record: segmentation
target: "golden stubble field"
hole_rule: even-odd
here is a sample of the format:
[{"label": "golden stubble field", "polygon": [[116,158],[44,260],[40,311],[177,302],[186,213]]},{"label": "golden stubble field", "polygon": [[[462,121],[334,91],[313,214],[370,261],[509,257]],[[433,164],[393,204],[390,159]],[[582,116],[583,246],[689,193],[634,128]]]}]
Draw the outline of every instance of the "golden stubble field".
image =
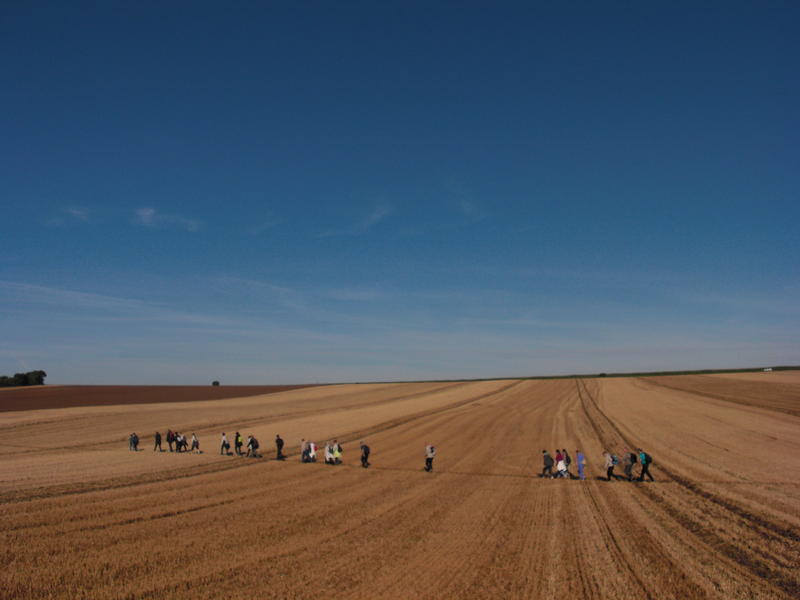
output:
[{"label": "golden stubble field", "polygon": [[[791,599],[800,596],[800,373],[782,372],[779,377],[708,376],[325,386],[245,398],[192,402],[67,408],[0,413],[0,598],[136,599],[401,598]],[[602,452],[642,446],[653,456],[655,483],[603,482]],[[539,479],[542,448],[583,449],[589,461],[587,481]],[[344,445],[344,466],[299,463],[300,437],[321,443],[336,436]],[[199,435],[204,454],[153,453],[152,433],[170,428]],[[219,456],[218,434],[237,430],[260,438],[264,459]],[[422,471],[425,442],[438,445],[433,474]],[[362,469],[357,458],[360,438],[372,447],[371,469]],[[286,441],[287,462],[275,462],[272,441],[278,432]],[[128,452],[127,437],[134,430],[142,438],[140,453]]]}]

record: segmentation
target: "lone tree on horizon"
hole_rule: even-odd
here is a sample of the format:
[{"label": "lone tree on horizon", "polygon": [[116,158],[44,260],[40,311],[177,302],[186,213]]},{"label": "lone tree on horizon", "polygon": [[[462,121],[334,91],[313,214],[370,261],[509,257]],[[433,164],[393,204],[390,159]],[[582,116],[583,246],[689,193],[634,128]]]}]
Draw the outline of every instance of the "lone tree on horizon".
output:
[{"label": "lone tree on horizon", "polygon": [[211,385],[217,387],[220,386],[220,382],[218,380],[214,380]]}]

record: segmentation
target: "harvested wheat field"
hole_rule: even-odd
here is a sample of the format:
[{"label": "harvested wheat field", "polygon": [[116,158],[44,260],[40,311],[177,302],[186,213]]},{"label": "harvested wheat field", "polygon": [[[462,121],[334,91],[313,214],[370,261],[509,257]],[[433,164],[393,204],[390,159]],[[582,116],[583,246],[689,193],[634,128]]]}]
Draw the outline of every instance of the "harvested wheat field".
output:
[{"label": "harvested wheat field", "polygon": [[[705,376],[322,386],[235,399],[15,411],[0,413],[1,598],[135,599],[400,598],[790,599],[800,597],[800,376],[782,373],[780,379]],[[600,480],[604,448],[617,453],[641,446],[653,456],[655,483]],[[587,481],[540,479],[542,448],[583,450],[589,460]],[[336,436],[344,447],[344,465],[301,464],[297,458],[301,436],[321,443]],[[169,428],[199,436],[204,454],[153,453],[152,432]],[[219,455],[219,434],[237,431],[261,440],[263,459]],[[422,471],[426,441],[438,446],[432,474]],[[371,468],[360,468],[357,449],[362,438],[372,447]],[[275,433],[287,440],[287,462],[272,460]],[[142,438],[140,453],[128,452],[127,437],[134,430]]]}]

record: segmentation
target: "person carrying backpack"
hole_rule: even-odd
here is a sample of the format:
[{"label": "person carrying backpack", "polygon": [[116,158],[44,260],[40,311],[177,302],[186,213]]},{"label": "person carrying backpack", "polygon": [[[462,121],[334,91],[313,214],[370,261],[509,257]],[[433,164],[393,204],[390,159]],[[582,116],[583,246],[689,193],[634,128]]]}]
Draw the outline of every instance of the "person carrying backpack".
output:
[{"label": "person carrying backpack", "polygon": [[242,448],[244,441],[242,435],[237,431],[234,436],[234,441],[235,451],[236,455],[241,456],[242,454]]},{"label": "person carrying backpack", "polygon": [[220,455],[227,455],[230,445],[226,435],[224,431],[221,436],[220,447]]},{"label": "person carrying backpack", "polygon": [[361,455],[361,463],[363,468],[368,468],[370,465],[369,460],[370,448],[363,441],[360,443]]},{"label": "person carrying backpack", "polygon": [[644,481],[645,474],[651,482],[655,480],[649,471],[649,468],[652,463],[652,457],[640,448],[638,449],[639,455],[639,460],[641,464],[641,471],[639,476],[638,481]]},{"label": "person carrying backpack", "polygon": [[[250,438],[250,443],[249,445],[252,451],[251,457],[255,458],[260,458],[257,451],[259,447],[259,442],[255,437],[251,435]],[[247,453],[250,454],[250,449]]]}]

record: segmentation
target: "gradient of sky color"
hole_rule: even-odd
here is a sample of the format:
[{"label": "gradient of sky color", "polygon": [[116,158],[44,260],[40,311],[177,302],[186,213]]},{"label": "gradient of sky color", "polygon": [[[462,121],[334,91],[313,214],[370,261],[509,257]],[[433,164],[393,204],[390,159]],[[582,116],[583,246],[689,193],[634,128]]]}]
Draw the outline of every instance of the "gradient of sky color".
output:
[{"label": "gradient of sky color", "polygon": [[800,35],[800,5],[793,2],[503,3],[231,2],[12,2],[0,6],[0,200],[5,218],[0,240],[0,374],[42,367],[51,383],[286,383],[506,376],[800,364],[800,197]]}]

